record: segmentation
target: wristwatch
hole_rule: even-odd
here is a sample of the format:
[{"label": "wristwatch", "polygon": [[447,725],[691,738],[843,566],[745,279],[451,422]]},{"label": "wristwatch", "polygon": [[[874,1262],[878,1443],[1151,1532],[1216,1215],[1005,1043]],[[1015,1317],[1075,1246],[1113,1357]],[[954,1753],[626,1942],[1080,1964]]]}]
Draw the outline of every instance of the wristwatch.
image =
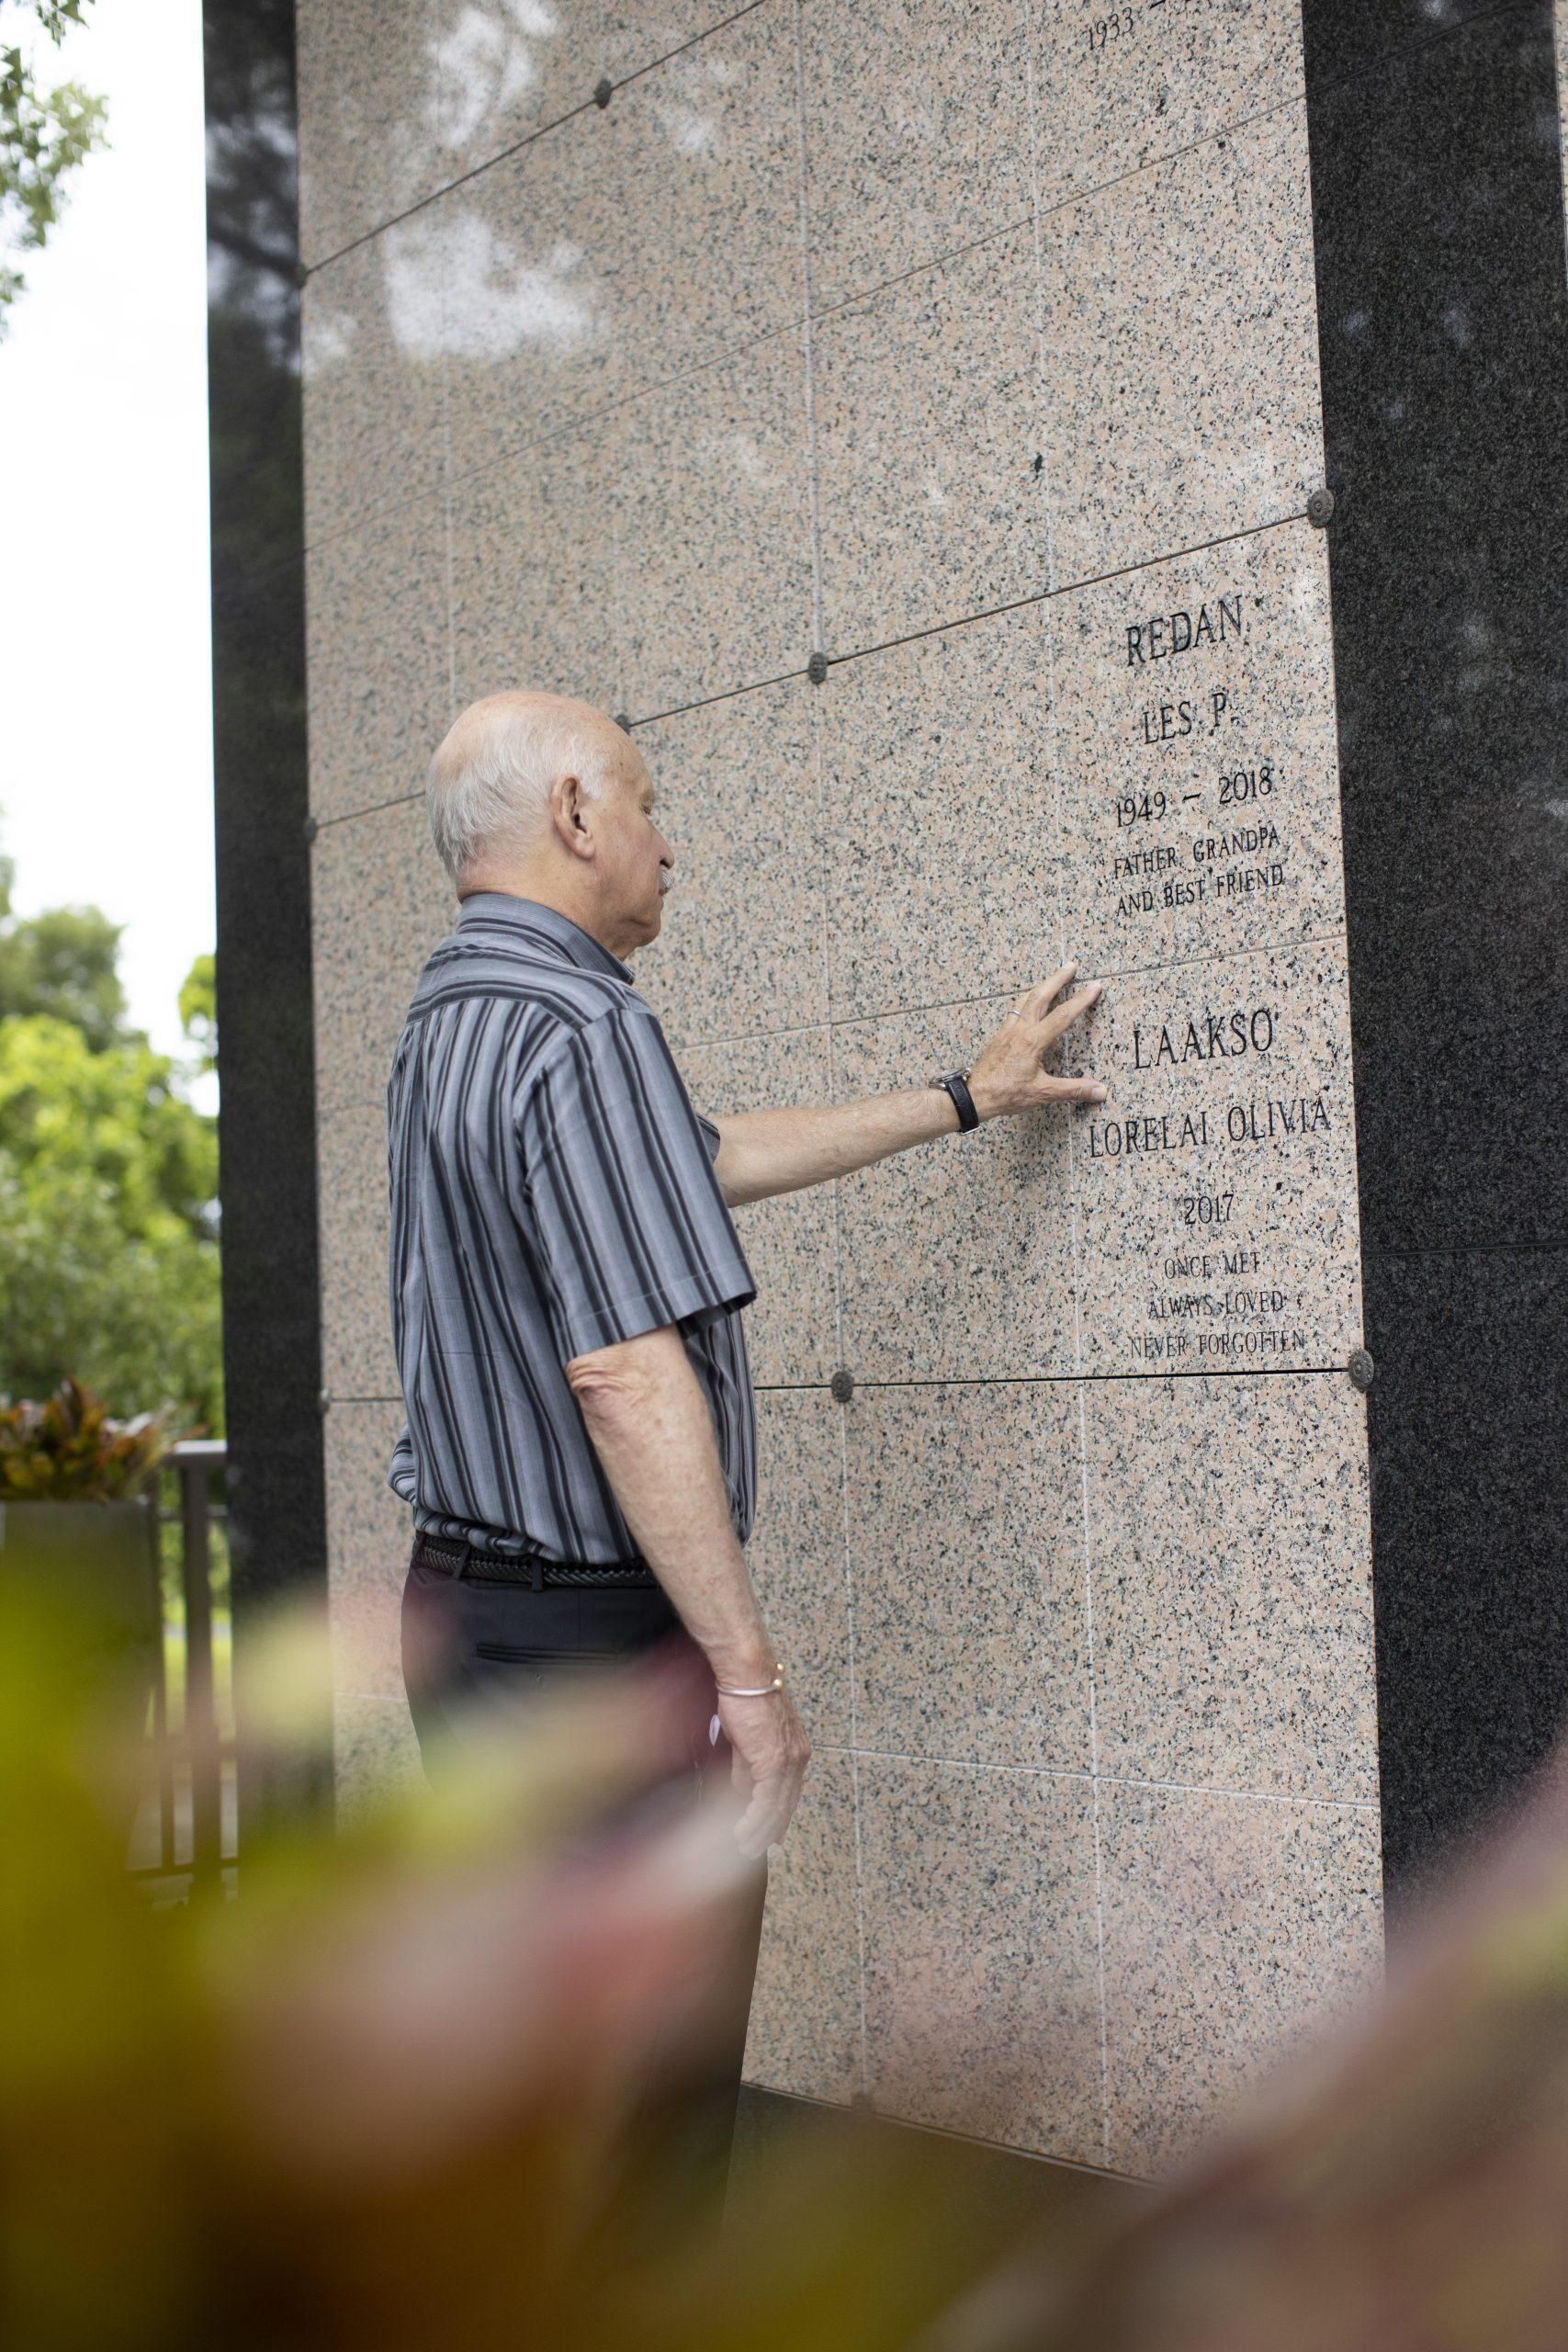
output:
[{"label": "wristwatch", "polygon": [[967,1084],[967,1073],[955,1069],[937,1074],[927,1082],[932,1087],[942,1089],[949,1094],[958,1114],[961,1132],[968,1132],[977,1127],[981,1123]]}]

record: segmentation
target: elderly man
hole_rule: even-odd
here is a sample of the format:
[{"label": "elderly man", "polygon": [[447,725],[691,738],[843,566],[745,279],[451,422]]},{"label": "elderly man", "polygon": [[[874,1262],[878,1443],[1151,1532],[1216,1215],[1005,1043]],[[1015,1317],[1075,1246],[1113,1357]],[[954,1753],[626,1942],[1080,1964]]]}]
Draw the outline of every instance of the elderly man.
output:
[{"label": "elderly man", "polygon": [[1060,1002],[1072,966],[1024,994],[973,1066],[868,1101],[704,1119],[692,1107],[661,1032],[623,959],[659,936],[674,854],[656,823],[654,785],[635,741],[594,708],[554,695],[508,692],[477,702],[457,719],[434,757],[428,797],[433,838],[463,906],[456,932],[433,955],[415,991],[389,1081],[392,1314],[407,1419],[389,1480],[412,1507],[416,1538],[404,1600],[404,1668],[422,1744],[449,1729],[453,1699],[537,1690],[574,1660],[683,1649],[695,1674],[688,1756],[693,1781],[728,1769],[742,1792],[739,1843],[757,1859],[784,1836],[810,1753],[745,1564],[756,1485],[754,1408],[740,1316],[755,1291],[729,1209],[830,1179],[997,1117],[1103,1094],[1104,1088],[1047,1073],[1043,1057],[1099,993],[1092,986]]}]

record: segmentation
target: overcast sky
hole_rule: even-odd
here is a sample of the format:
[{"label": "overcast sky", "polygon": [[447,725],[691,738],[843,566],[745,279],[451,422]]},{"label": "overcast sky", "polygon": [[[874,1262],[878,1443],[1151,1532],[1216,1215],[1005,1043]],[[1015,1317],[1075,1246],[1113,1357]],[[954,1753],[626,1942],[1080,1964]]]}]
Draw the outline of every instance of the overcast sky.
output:
[{"label": "overcast sky", "polygon": [[[109,149],[85,164],[49,249],[23,261],[28,285],[0,339],[0,449],[4,455],[0,594],[0,844],[16,859],[18,910],[95,902],[126,926],[121,964],[133,1020],[168,1051],[180,1048],[176,991],[194,956],[213,944],[202,89],[199,0],[98,0],[86,27],[67,38],[59,70],[107,96]],[[13,38],[18,10],[5,9],[0,30]]]}]

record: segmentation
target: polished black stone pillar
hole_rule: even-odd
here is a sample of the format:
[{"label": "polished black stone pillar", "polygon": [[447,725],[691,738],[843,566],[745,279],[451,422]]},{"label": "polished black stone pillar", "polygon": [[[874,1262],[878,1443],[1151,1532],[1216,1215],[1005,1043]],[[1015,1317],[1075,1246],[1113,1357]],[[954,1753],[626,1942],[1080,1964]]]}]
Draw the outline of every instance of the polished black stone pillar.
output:
[{"label": "polished black stone pillar", "polygon": [[325,1554],[320,1367],[307,772],[293,11],[291,0],[208,0],[205,11],[216,775],[217,903],[225,1369],[235,1600],[240,1623],[280,1595],[324,1590]]},{"label": "polished black stone pillar", "polygon": [[1568,950],[1568,283],[1551,2],[1467,7],[1459,0],[1303,0],[1330,528],[1367,1334],[1377,1374],[1369,1399],[1384,1842],[1393,1893],[1537,1765],[1568,1722],[1568,1451],[1561,1406],[1568,1324],[1565,970]]}]

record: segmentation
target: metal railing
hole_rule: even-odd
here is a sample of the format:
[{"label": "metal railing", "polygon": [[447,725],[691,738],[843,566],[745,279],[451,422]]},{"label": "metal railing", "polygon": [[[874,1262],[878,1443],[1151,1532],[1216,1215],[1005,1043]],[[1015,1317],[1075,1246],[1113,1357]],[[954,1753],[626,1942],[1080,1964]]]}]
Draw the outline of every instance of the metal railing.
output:
[{"label": "metal railing", "polygon": [[139,1879],[169,1881],[174,1893],[214,1885],[232,1871],[237,1856],[237,1806],[227,1505],[223,1497],[226,1449],[220,1441],[187,1441],[175,1447],[150,1503],[163,1637],[157,1646],[149,1727],[151,1769],[131,1839],[128,1866]]}]

